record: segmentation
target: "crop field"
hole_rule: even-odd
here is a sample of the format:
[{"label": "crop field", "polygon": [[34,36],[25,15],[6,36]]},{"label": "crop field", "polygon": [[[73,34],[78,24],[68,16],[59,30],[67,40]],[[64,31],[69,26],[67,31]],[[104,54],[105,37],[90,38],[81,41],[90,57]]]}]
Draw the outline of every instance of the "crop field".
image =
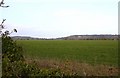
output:
[{"label": "crop field", "polygon": [[84,63],[95,64],[102,64],[116,66],[118,65],[118,41],[114,40],[20,40],[16,42],[23,47],[25,56],[34,58],[47,59],[52,59],[67,60],[71,60],[80,62]]}]

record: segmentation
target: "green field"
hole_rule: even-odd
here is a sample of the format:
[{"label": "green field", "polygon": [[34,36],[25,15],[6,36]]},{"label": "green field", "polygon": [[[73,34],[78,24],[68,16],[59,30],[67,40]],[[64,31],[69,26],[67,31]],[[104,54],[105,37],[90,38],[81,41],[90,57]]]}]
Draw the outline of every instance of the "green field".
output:
[{"label": "green field", "polygon": [[105,64],[115,66],[119,65],[118,64],[118,41],[114,40],[20,40],[16,42],[23,47],[25,56],[34,58],[47,59],[45,58],[50,59],[55,59],[66,60],[70,60],[88,63],[93,64]]}]

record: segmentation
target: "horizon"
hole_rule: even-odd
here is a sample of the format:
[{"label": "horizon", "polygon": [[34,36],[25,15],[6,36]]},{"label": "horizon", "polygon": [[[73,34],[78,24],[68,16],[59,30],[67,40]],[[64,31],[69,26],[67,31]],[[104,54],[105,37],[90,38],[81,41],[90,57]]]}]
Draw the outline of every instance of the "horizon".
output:
[{"label": "horizon", "polygon": [[0,10],[1,13],[2,11],[2,16],[0,16],[2,18],[3,18],[7,19],[4,24],[6,28],[6,29],[11,30],[15,28],[19,31],[16,33],[12,33],[11,36],[18,36],[22,35],[34,37],[47,38],[55,38],[67,36],[72,35],[89,34],[118,34],[118,1],[120,0],[105,0],[107,1],[101,0],[80,0],[82,1],[76,0],[52,0],[29,0],[31,1],[25,0],[27,1],[21,0],[17,0],[10,1],[12,0],[6,0],[5,3],[5,4],[11,6],[8,8],[4,9],[4,8]]},{"label": "horizon", "polygon": [[[25,37],[38,38],[45,38],[45,37],[32,36],[19,35],[13,35],[15,36],[11,35],[11,37]],[[85,35],[89,36],[94,35],[117,35],[118,37],[118,34],[82,34],[80,35]],[[57,38],[67,37],[74,36],[80,36],[78,35],[73,34],[75,35],[70,35],[66,36],[56,37],[46,38],[47,39],[51,39],[54,38],[52,39]]]}]

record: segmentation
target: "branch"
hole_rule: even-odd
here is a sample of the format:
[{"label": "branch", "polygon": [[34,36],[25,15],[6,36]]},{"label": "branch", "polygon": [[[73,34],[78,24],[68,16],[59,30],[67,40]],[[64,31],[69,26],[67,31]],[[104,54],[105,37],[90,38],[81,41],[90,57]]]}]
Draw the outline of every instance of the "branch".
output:
[{"label": "branch", "polygon": [[0,6],[4,8],[10,7],[8,6]]},{"label": "branch", "polygon": [[3,23],[4,23],[6,19],[3,19],[2,23],[0,25],[2,29],[4,28]]},{"label": "branch", "polygon": [[4,0],[2,0],[0,3],[0,4],[4,4]]},{"label": "branch", "polygon": [[4,0],[3,0],[0,2],[0,6],[4,5]]},{"label": "branch", "polygon": [[0,7],[6,8],[10,6],[2,6],[6,3],[4,3],[4,0],[3,0],[0,2]]}]

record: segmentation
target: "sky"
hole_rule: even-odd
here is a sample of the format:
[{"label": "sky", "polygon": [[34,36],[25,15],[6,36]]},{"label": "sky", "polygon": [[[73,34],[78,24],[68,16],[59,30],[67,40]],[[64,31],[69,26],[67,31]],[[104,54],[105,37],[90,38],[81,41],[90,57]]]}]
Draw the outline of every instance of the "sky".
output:
[{"label": "sky", "polygon": [[89,34],[87,35],[96,34],[118,34],[118,4],[119,0],[5,0],[6,5],[8,5],[11,7],[7,8],[0,8],[0,14],[1,12],[0,19],[1,17],[0,22],[3,18],[7,19],[4,24],[6,29],[11,30],[15,28],[18,30],[18,31],[19,32],[10,34],[13,36],[27,36],[43,38],[54,38],[67,36],[72,35],[84,35]]}]

